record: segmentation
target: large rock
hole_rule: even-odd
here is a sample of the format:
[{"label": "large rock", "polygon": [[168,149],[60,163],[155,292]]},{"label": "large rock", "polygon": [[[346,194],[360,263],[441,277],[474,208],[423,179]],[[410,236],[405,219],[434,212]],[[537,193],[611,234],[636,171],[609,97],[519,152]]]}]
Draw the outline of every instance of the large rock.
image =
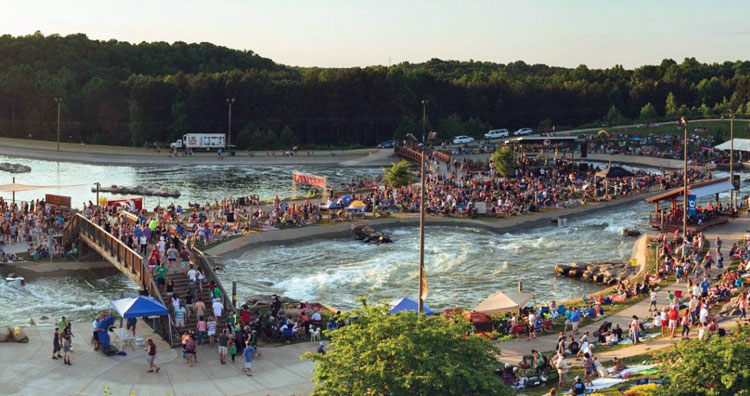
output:
[{"label": "large rock", "polygon": [[29,339],[22,327],[18,326],[13,326],[15,327],[9,328],[11,331],[11,338],[13,342],[20,343],[28,343]]},{"label": "large rock", "polygon": [[0,342],[7,342],[11,341],[11,332],[10,328],[6,327],[2,327],[1,329],[0,327]]}]

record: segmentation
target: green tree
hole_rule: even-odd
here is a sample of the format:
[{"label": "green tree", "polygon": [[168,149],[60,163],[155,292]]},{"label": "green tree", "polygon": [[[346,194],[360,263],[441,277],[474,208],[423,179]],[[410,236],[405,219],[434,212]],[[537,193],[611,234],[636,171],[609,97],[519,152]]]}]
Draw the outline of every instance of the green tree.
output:
[{"label": "green tree", "polygon": [[671,91],[669,93],[666,100],[665,107],[665,115],[669,117],[673,117],[678,116],[679,107],[678,106],[674,95]]},{"label": "green tree", "polygon": [[253,145],[253,139],[256,133],[260,132],[258,128],[252,123],[249,123],[243,127],[237,135],[234,142],[239,150],[243,150],[250,149]]},{"label": "green tree", "polygon": [[460,117],[455,114],[449,116],[444,118],[439,122],[438,127],[438,132],[440,139],[444,140],[448,140],[458,135],[464,134],[464,125]]},{"label": "green tree", "polygon": [[513,175],[515,167],[515,162],[513,150],[510,146],[504,146],[492,153],[491,160],[496,171],[500,174],[506,177]]},{"label": "green tree", "polygon": [[293,147],[297,145],[297,138],[293,131],[286,125],[281,131],[277,139],[277,147],[286,150],[292,149]]},{"label": "green tree", "polygon": [[653,121],[657,119],[658,115],[653,105],[649,102],[641,108],[640,113],[640,119],[643,121]]},{"label": "green tree", "polygon": [[717,396],[730,395],[745,396],[750,395],[750,371],[746,370],[750,362],[750,344],[747,340],[750,335],[750,331],[746,326],[736,333],[723,337],[713,336],[708,340],[703,341],[696,339],[681,342],[660,355],[663,362],[662,367],[665,373],[671,379],[663,391],[663,395],[680,396]]},{"label": "green tree", "polygon": [[616,125],[623,123],[625,119],[616,106],[612,105],[613,106],[610,106],[609,110],[606,116],[606,120],[607,124],[611,126]]},{"label": "green tree", "polygon": [[322,396],[336,395],[451,396],[479,395],[500,396],[513,395],[512,390],[504,385],[494,370],[500,366],[496,356],[499,352],[486,338],[466,335],[472,326],[461,317],[450,319],[439,317],[430,318],[407,311],[389,316],[386,306],[363,307],[351,313],[352,323],[330,333],[334,347],[325,354],[306,353],[303,358],[316,362],[313,395]]},{"label": "green tree", "polygon": [[409,162],[403,159],[396,163],[392,163],[391,168],[387,169],[383,169],[384,174],[387,182],[390,187],[397,188],[402,187],[410,184],[412,179],[412,175],[409,171],[411,166]]}]

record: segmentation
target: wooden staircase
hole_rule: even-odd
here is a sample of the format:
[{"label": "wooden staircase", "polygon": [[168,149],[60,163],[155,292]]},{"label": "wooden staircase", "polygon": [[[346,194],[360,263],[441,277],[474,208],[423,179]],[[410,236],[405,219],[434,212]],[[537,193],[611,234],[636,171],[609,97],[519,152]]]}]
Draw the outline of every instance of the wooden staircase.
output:
[{"label": "wooden staircase", "polygon": [[[63,236],[65,243],[84,243],[141,287],[144,293],[156,299],[171,309],[171,301],[165,292],[161,292],[150,272],[145,258],[108,232],[78,213],[72,217],[65,229]],[[230,298],[226,293],[219,280],[212,269],[210,261],[200,250],[188,245],[191,255],[191,262],[196,269],[202,269],[208,282],[214,281],[223,294],[223,303],[227,314],[237,312]],[[171,315],[160,317],[158,329],[153,329],[174,346],[180,345],[180,335],[175,326],[175,318]],[[188,293],[189,278],[181,272],[173,272],[168,275],[168,279],[172,279],[175,285],[174,291],[178,294],[184,304],[184,298]],[[207,313],[211,311],[211,300],[207,288],[204,284],[203,294],[197,289],[194,303],[199,296],[207,307]],[[193,314],[188,321],[186,317],[185,329],[196,329],[196,318]],[[179,241],[180,247],[185,245],[185,241]]]}]

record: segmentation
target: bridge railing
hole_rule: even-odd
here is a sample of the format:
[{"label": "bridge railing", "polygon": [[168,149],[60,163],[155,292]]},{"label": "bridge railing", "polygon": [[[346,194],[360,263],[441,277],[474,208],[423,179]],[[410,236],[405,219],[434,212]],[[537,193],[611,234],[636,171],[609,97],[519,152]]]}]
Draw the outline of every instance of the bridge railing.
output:
[{"label": "bridge railing", "polygon": [[[128,246],[106,230],[77,213],[71,219],[64,232],[65,237],[67,241],[73,241],[82,233],[111,256],[111,260],[116,260],[115,265],[130,278],[139,283],[148,294],[167,306],[160,292],[144,258],[139,253]],[[166,338],[174,345],[174,334],[170,334],[168,329],[170,324],[174,333],[175,323],[170,316],[166,317],[160,316],[161,335],[169,334]]]},{"label": "bridge railing", "polygon": [[[399,156],[408,160],[415,162],[421,162],[421,152],[408,147],[398,146],[394,148],[394,153]],[[450,155],[437,150],[428,149],[428,153],[431,152],[433,156],[439,160],[446,162],[450,162]]]}]

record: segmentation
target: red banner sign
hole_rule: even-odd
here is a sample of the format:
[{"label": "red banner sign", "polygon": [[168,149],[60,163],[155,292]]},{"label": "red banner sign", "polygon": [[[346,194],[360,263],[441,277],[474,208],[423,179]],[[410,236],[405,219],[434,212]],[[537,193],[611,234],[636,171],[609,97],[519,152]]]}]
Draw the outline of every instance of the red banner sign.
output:
[{"label": "red banner sign", "polygon": [[50,194],[45,194],[45,202],[48,204],[61,207],[65,207],[70,208],[71,206],[71,196],[66,196]]},{"label": "red banner sign", "polygon": [[317,187],[322,188],[326,188],[327,182],[326,177],[317,176],[306,174],[299,173],[293,172],[293,180],[295,183]]}]

